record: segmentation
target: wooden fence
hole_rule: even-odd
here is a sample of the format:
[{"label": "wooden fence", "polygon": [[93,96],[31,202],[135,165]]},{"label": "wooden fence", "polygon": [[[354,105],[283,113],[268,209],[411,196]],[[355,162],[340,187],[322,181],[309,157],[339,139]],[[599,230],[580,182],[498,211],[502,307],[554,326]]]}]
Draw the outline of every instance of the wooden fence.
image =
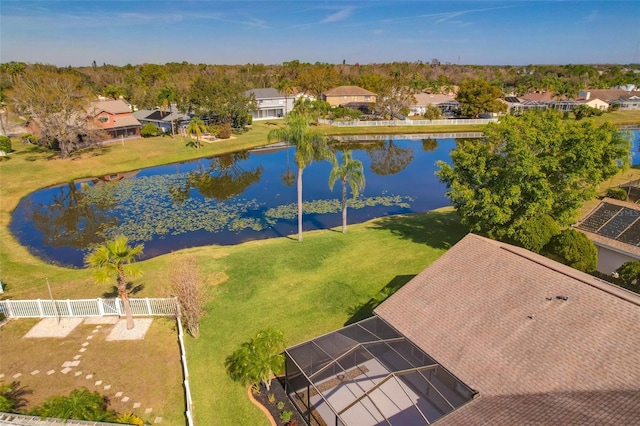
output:
[{"label": "wooden fence", "polygon": [[[81,317],[124,316],[124,310],[121,299],[100,299],[52,300],[0,300],[0,312],[9,318]],[[133,316],[175,316],[178,312],[176,298],[141,298],[129,300]]]}]

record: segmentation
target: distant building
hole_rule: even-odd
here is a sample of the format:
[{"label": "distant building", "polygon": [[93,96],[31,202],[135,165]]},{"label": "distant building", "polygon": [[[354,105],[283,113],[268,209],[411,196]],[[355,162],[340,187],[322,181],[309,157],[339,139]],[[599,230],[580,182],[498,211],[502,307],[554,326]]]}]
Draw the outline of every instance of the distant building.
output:
[{"label": "distant building", "polygon": [[273,88],[262,88],[260,89],[252,89],[245,92],[246,96],[255,98],[257,106],[257,110],[251,112],[253,120],[262,120],[278,118],[282,118],[292,110],[295,98],[294,95],[286,95]]},{"label": "distant building", "polygon": [[177,109],[172,108],[171,110],[164,110],[158,108],[154,109],[144,109],[133,112],[133,116],[138,119],[143,126],[149,123],[153,123],[155,125],[165,133],[171,133],[173,128],[173,132],[179,133],[179,129],[191,120],[191,116],[178,112]]},{"label": "distant building", "polygon": [[114,139],[123,137],[125,138],[139,136],[142,125],[132,114],[129,104],[122,99],[110,100],[95,101],[91,103],[88,113],[90,119],[96,127],[102,129],[107,132],[109,138]]},{"label": "distant building", "polygon": [[342,106],[346,107],[359,108],[364,106],[368,106],[376,102],[377,98],[376,94],[365,89],[355,86],[338,86],[340,87],[333,88],[322,93],[322,100],[326,101],[332,106]]},{"label": "distant building", "polygon": [[421,93],[414,95],[416,103],[410,106],[411,115],[424,115],[430,105],[437,106],[446,117],[454,114],[458,110],[460,105],[458,101],[455,100],[455,96],[448,94],[440,94]]}]

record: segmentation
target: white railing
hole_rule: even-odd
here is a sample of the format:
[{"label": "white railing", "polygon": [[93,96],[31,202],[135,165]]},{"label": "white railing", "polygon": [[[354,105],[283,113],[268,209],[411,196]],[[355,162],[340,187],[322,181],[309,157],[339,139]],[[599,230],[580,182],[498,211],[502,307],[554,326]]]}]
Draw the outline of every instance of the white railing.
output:
[{"label": "white railing", "polygon": [[[125,315],[121,299],[100,299],[52,300],[0,300],[0,312],[8,318],[31,318],[62,317],[99,317],[112,315],[121,316]],[[177,301],[173,298],[145,298],[143,299],[129,299],[133,316],[175,316],[177,312]]]},{"label": "white railing", "polygon": [[455,138],[471,139],[484,137],[482,132],[458,132],[456,133],[439,133],[417,134],[405,134],[383,135],[339,135],[331,136],[331,140],[344,141],[366,141],[379,140],[402,139],[414,140],[435,139],[457,139]]},{"label": "white railing", "polygon": [[361,120],[345,121],[341,121],[318,119],[319,123],[340,127],[365,127],[388,126],[411,126],[448,125],[482,125],[494,122],[498,122],[498,118],[491,118],[487,119],[454,119],[432,120],[413,120],[409,119],[405,120],[392,120],[370,121]]}]

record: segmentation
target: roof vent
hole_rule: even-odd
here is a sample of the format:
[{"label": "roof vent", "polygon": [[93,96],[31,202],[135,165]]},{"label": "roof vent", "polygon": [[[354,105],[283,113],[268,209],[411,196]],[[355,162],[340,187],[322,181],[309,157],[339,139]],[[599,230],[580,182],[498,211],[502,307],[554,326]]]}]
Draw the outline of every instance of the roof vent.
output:
[{"label": "roof vent", "polygon": [[567,301],[569,300],[569,296],[563,296],[559,295],[561,296],[556,296],[556,298],[560,300]]}]

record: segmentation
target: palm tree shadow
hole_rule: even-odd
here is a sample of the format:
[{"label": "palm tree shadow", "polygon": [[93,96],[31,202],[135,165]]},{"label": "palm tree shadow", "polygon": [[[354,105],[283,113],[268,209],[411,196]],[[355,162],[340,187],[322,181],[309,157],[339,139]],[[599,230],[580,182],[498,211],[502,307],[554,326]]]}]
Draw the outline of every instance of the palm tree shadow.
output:
[{"label": "palm tree shadow", "polygon": [[343,324],[346,326],[370,317],[373,315],[373,310],[408,282],[416,276],[414,275],[402,275],[395,277],[387,284],[375,295],[366,302],[353,306],[348,309],[348,313],[352,316]]},{"label": "palm tree shadow", "polygon": [[[128,295],[135,295],[144,289],[144,284],[139,284],[134,287],[132,282],[128,282],[126,286],[127,291]],[[114,285],[110,291],[106,292],[101,296],[104,298],[114,298],[118,297],[118,287]]]},{"label": "palm tree shadow", "polygon": [[21,386],[19,381],[14,381],[6,387],[10,389],[3,394],[7,399],[13,403],[12,411],[19,412],[25,408],[28,402],[27,398],[25,396],[33,393],[33,391],[29,389],[25,386]]},{"label": "palm tree shadow", "polygon": [[433,211],[423,213],[392,216],[382,218],[371,223],[370,228],[389,231],[400,238],[407,239],[420,244],[424,244],[437,249],[448,249],[454,245],[468,233],[468,229],[460,223],[460,219],[455,210]]}]

